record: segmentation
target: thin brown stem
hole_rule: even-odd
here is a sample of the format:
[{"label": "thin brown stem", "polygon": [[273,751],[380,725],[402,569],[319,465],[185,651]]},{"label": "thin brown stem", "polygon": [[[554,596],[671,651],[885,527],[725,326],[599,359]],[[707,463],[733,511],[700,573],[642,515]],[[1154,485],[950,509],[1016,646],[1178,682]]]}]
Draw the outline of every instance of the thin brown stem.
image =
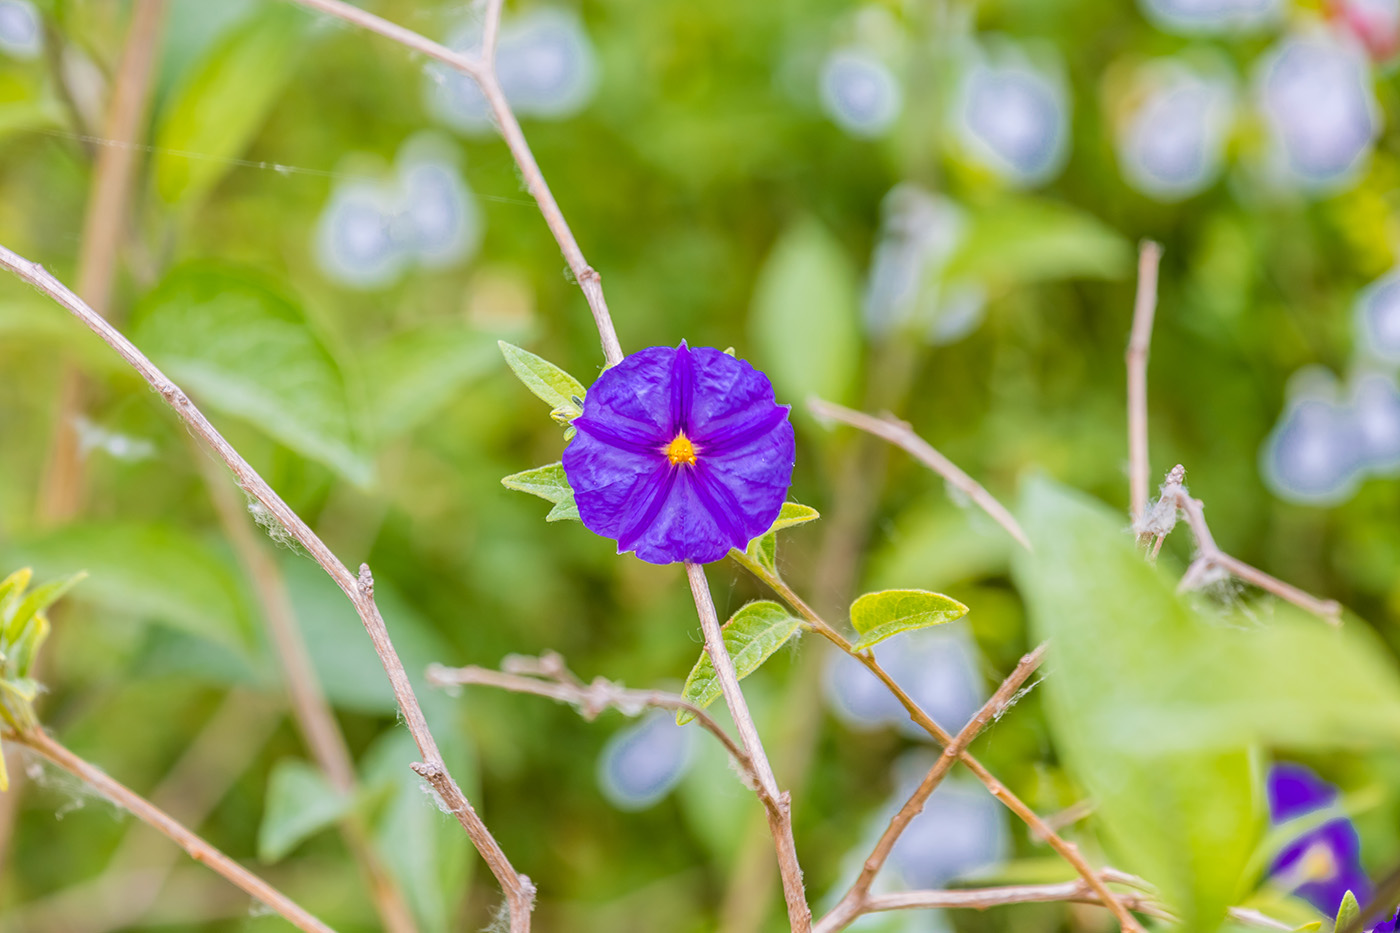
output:
[{"label": "thin brown stem", "polygon": [[[282,571],[269,553],[267,542],[254,532],[242,499],[227,482],[225,472],[197,445],[193,452],[221,523],[255,593],[281,668],[295,723],[320,771],[335,790],[348,797],[355,795],[358,783],[349,747],[322,688],[293,607]],[[367,884],[370,895],[384,928],[391,933],[416,933],[417,925],[401,890],[375,850],[362,819],[353,813],[341,825],[342,835]]]},{"label": "thin brown stem", "polygon": [[793,838],[789,795],[780,790],[739,684],[733,662],[724,643],[722,631],[702,566],[686,561],[687,576],[700,620],[706,651],[715,670],[722,692],[756,776],[756,790],[765,806],[776,850],[792,933],[809,933],[812,927],[811,911],[806,900],[801,871]]},{"label": "thin brown stem", "polygon": [[[1335,626],[1341,625],[1341,605],[1337,601],[1318,598],[1226,553],[1217,545],[1204,515],[1204,503],[1190,495],[1186,488],[1184,467],[1177,465],[1166,477],[1158,507],[1171,512],[1165,516],[1165,522],[1174,523],[1177,509],[1185,519],[1196,541],[1197,554],[1180,581],[1178,590],[1185,591],[1197,588],[1210,582],[1221,572],[1235,577],[1287,601]],[[1156,530],[1159,543],[1172,528],[1168,524]]]},{"label": "thin brown stem", "polygon": [[1125,356],[1128,375],[1128,412],[1130,507],[1131,516],[1135,522],[1143,515],[1147,503],[1149,478],[1147,394],[1146,377],[1153,322],[1157,300],[1157,283],[1161,252],[1161,245],[1149,240],[1141,243],[1137,287],[1131,333]]},{"label": "thin brown stem", "polygon": [[[867,912],[919,909],[954,909],[961,908],[981,910],[1015,904],[1065,902],[1095,904],[1104,904],[1102,897],[1082,879],[1076,881],[1051,884],[1022,885],[960,890],[930,890],[903,892],[872,896],[868,901]],[[1162,919],[1172,919],[1172,915],[1145,894],[1115,893],[1114,897],[1126,907]]]},{"label": "thin brown stem", "polygon": [[[136,0],[112,91],[104,129],[105,138],[115,144],[98,149],[92,187],[86,209],[78,262],[77,291],[102,316],[109,315],[119,249],[127,219],[127,207],[139,150],[134,144],[143,132],[167,0]],[[83,468],[76,421],[85,397],[82,373],[71,364],[65,364],[61,377],[59,412],[38,499],[40,521],[45,524],[66,521],[80,510],[82,497]]]},{"label": "thin brown stem", "polygon": [[[852,643],[829,625],[779,577],[735,549],[730,551],[729,556],[768,586],[804,618],[813,630],[859,662],[878,678],[903,706],[911,719],[945,748],[954,742],[953,737],[929,716],[888,673],[869,651],[856,651]],[[1033,832],[1046,840],[1056,852],[1067,860],[1113,912],[1127,933],[1143,933],[1142,927],[1127,908],[1118,902],[1075,846],[1062,838],[969,752],[963,749],[958,758],[988,789],[1001,802],[1028,825]]]},{"label": "thin brown stem", "polygon": [[[474,666],[451,668],[436,664],[428,668],[428,682],[438,686],[482,685],[517,693],[536,695],[574,706],[585,719],[592,720],[605,709],[614,709],[633,717],[646,709],[662,709],[689,713],[699,725],[717,738],[754,785],[760,780],[748,755],[706,711],[679,695],[663,691],[630,689],[601,677],[586,685],[576,680],[557,654],[550,653],[539,659],[508,657],[500,671]],[[559,673],[533,673],[557,666]]]},{"label": "thin brown stem", "polygon": [[992,696],[948,745],[911,796],[894,816],[863,865],[860,875],[835,908],[815,926],[816,933],[837,933],[863,914],[869,911],[870,889],[903,832],[918,814],[922,812],[928,800],[963,752],[990,722],[1001,715],[1015,699],[1025,682],[1043,661],[1047,645],[1043,644],[1025,656]]},{"label": "thin brown stem", "polygon": [[20,733],[5,733],[4,739],[30,748],[57,766],[80,780],[121,808],[126,810],[169,838],[187,852],[193,860],[206,865],[305,933],[334,933],[331,929],[280,892],[175,820],[155,805],[72,752],[41,730]]},{"label": "thin brown stem", "polygon": [[45,270],[0,245],[0,268],[5,268],[61,305],[101,338],[144,378],[185,422],[189,429],[227,464],[239,486],[257,501],[268,517],[282,527],[297,541],[342,589],[360,617],[387,674],[405,722],[418,746],[423,762],[414,769],[437,789],[444,805],[457,818],[505,892],[511,913],[511,933],[527,931],[535,888],[528,878],[516,872],[503,851],[449,774],[373,597],[373,578],[368,565],[362,564],[358,575],[352,574],[324,543],[208,421],[187,395],[115,328]]},{"label": "thin brown stem", "polygon": [[454,68],[474,80],[479,86],[528,190],[535,200],[590,308],[608,367],[614,365],[624,357],[601,287],[601,275],[588,264],[543,175],[500,85],[493,60],[501,10],[500,0],[490,0],[483,38],[490,37],[490,57],[485,46],[481,57],[474,57],[453,51],[419,34],[338,0],[287,0],[337,18],[382,36]]},{"label": "thin brown stem", "polygon": [[1031,550],[1030,540],[1013,515],[979,483],[915,433],[908,424],[889,414],[882,417],[874,417],[816,397],[807,400],[808,409],[820,417],[842,422],[883,439],[907,451],[966,495],[1024,547]]}]

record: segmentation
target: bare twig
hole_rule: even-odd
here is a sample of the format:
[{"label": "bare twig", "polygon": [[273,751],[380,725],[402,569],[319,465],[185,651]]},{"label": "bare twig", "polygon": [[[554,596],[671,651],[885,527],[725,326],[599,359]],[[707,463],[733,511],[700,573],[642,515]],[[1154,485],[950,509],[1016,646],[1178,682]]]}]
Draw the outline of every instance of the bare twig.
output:
[{"label": "bare twig", "polygon": [[[1051,884],[1022,885],[960,890],[928,890],[893,893],[873,896],[868,899],[866,912],[935,908],[941,909],[958,908],[985,910],[989,908],[1016,904],[1065,902],[1103,904],[1102,896],[1093,890],[1082,878],[1076,881]],[[1115,893],[1114,897],[1127,908],[1163,919],[1171,919],[1172,915],[1145,894]]]},{"label": "bare twig", "polygon": [[816,933],[837,933],[869,910],[870,888],[901,835],[916,816],[923,811],[927,801],[961,754],[990,722],[1001,714],[1014,699],[1024,683],[1043,661],[1047,645],[1042,644],[1025,656],[993,695],[944,750],[918,787],[892,819],[863,866],[858,878],[841,900],[815,927]]},{"label": "bare twig", "polygon": [[[32,902],[6,908],[6,933],[104,933],[136,925],[156,901],[176,865],[178,852],[140,824],[130,826],[100,876]],[[284,718],[276,700],[236,689],[228,693],[148,799],[183,824],[196,830],[245,770]]]},{"label": "bare twig", "polygon": [[724,643],[721,627],[702,566],[687,561],[685,568],[704,636],[705,648],[715,670],[724,698],[738,729],[742,745],[748,756],[757,779],[755,789],[764,804],[775,845],[792,933],[809,933],[812,928],[811,912],[805,897],[801,869],[798,861],[793,837],[789,796],[779,788],[738,681],[733,662]]},{"label": "bare twig", "polygon": [[979,483],[915,433],[908,424],[889,414],[878,418],[817,398],[810,398],[807,402],[808,407],[815,415],[847,424],[881,438],[905,450],[940,475],[950,484],[965,494],[1023,546],[1031,550],[1030,541],[1014,516]]},{"label": "bare twig", "polygon": [[[806,620],[812,629],[859,662],[878,678],[903,706],[911,719],[946,749],[955,739],[924,711],[876,660],[872,652],[856,650],[851,642],[828,624],[779,577],[736,549],[728,555],[774,591]],[[1127,933],[1144,933],[1141,926],[1126,907],[1119,903],[1075,846],[1062,838],[969,752],[963,749],[958,758],[987,787],[990,792],[1072,865],[1090,887],[1114,913]]]},{"label": "bare twig", "polygon": [[1128,375],[1128,411],[1130,506],[1131,517],[1136,521],[1143,515],[1147,503],[1149,477],[1147,395],[1146,377],[1153,321],[1157,300],[1157,280],[1162,247],[1147,239],[1140,246],[1138,278],[1131,335],[1125,356]]},{"label": "bare twig", "polygon": [[[280,568],[268,552],[268,543],[254,532],[242,500],[228,483],[223,469],[191,440],[194,458],[203,474],[206,486],[227,535],[255,593],[281,668],[296,724],[317,766],[334,789],[350,798],[356,793],[358,782],[348,745],[323,690],[306,644]],[[342,835],[368,886],[368,891],[387,933],[415,933],[417,925],[400,888],[375,849],[360,814],[352,811],[341,824]]]},{"label": "bare twig", "polygon": [[527,931],[535,888],[528,878],[516,872],[501,848],[449,774],[373,597],[373,578],[367,565],[362,564],[358,575],[352,574],[320,539],[210,423],[189,397],[117,330],[44,269],[0,245],[0,267],[11,272],[63,306],[108,344],[162,396],[201,441],[208,445],[230,468],[239,486],[247,493],[312,556],[349,598],[366,629],[390,681],[401,712],[424,760],[415,770],[435,787],[447,809],[459,820],[504,891],[510,907],[512,933]]},{"label": "bare twig", "polygon": [[687,712],[704,728],[717,738],[754,784],[758,784],[758,776],[748,755],[707,712],[679,695],[657,690],[630,689],[600,677],[585,685],[568,670],[560,656],[551,652],[538,659],[509,656],[500,671],[474,666],[451,668],[436,664],[428,668],[428,682],[438,686],[482,685],[513,692],[536,695],[574,706],[585,719],[591,720],[607,709],[614,709],[634,717],[647,708]]},{"label": "bare twig", "polygon": [[[93,183],[87,204],[78,263],[77,291],[92,308],[105,317],[109,314],[118,253],[127,219],[127,204],[140,147],[133,145],[143,132],[167,0],[136,0],[106,116],[104,136],[115,144],[98,149]],[[59,413],[39,496],[40,521],[53,524],[70,518],[81,508],[83,465],[75,420],[82,406],[84,389],[82,371],[67,363],[61,377]]]},{"label": "bare twig", "polygon": [[1178,464],[1169,472],[1161,489],[1161,497],[1137,527],[1142,534],[1151,534],[1157,537],[1154,554],[1174,525],[1178,511],[1185,519],[1196,541],[1197,554],[1180,581],[1178,589],[1184,592],[1211,583],[1221,573],[1231,575],[1289,602],[1335,626],[1341,625],[1341,605],[1337,601],[1320,599],[1222,551],[1216,543],[1204,515],[1204,503],[1190,495],[1185,485],[1185,468]]},{"label": "bare twig", "polygon": [[22,733],[6,732],[4,740],[28,747],[86,784],[121,808],[126,810],[169,838],[187,852],[195,861],[205,864],[305,933],[334,933],[331,929],[291,900],[175,820],[158,807],[70,751],[40,729]]},{"label": "bare twig", "polygon": [[382,36],[451,67],[468,76],[478,84],[529,191],[534,198],[592,312],[607,365],[615,365],[623,355],[601,286],[601,276],[588,264],[539,167],[499,83],[494,62],[494,55],[502,4],[499,0],[489,0],[483,32],[484,45],[480,58],[455,52],[419,34],[339,0],[287,0],[305,7],[316,10]]}]

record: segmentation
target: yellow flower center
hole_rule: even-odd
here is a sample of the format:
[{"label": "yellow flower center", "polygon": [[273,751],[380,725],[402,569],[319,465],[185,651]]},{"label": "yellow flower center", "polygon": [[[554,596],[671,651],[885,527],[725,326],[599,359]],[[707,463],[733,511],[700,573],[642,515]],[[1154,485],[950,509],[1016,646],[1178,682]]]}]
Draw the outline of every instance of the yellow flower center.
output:
[{"label": "yellow flower center", "polygon": [[684,464],[693,466],[697,463],[696,448],[682,430],[663,450],[671,464],[676,465]]}]

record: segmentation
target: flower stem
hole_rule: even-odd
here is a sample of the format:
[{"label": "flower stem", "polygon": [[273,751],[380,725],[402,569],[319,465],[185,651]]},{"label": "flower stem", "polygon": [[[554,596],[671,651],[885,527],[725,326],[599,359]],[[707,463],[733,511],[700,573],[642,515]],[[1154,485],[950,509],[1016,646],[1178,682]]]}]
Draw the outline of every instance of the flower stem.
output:
[{"label": "flower stem", "polygon": [[780,791],[741,689],[733,663],[724,644],[722,632],[703,567],[687,561],[686,572],[701,624],[706,650],[718,677],[724,698],[738,729],[743,747],[751,762],[758,784],[755,789],[764,805],[775,844],[792,933],[810,933],[812,920],[811,912],[804,893],[801,868],[797,858],[791,823],[790,798]]}]

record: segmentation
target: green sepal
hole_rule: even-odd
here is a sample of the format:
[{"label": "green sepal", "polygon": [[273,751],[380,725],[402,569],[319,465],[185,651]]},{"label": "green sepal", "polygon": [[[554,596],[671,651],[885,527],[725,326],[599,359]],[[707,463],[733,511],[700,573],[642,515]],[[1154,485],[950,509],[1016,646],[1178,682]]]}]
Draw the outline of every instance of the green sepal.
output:
[{"label": "green sepal", "polygon": [[1360,909],[1357,899],[1352,891],[1348,890],[1345,894],[1341,902],[1335,919],[1334,928],[1338,933],[1345,930],[1360,917]]},{"label": "green sepal", "polygon": [[776,574],[776,553],[777,547],[776,532],[783,529],[819,519],[820,515],[815,509],[798,503],[786,502],[782,507],[779,516],[765,533],[751,540],[745,550],[746,555],[770,573]]},{"label": "green sepal", "polygon": [[546,521],[580,520],[573,493],[561,463],[551,464],[504,477],[500,482],[507,488],[537,496],[551,502],[554,506],[546,517]]}]

